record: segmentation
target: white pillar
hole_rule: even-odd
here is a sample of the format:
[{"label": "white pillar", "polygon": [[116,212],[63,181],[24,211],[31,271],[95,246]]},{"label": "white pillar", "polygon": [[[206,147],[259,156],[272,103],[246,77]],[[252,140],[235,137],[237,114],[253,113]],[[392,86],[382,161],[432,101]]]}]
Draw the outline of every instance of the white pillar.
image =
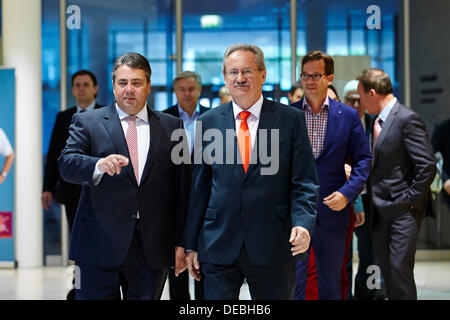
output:
[{"label": "white pillar", "polygon": [[38,267],[43,265],[43,211],[40,199],[42,187],[42,117],[41,36],[41,1],[31,0],[2,0],[2,26],[4,66],[15,68],[16,84],[15,156],[15,250],[18,267]]}]

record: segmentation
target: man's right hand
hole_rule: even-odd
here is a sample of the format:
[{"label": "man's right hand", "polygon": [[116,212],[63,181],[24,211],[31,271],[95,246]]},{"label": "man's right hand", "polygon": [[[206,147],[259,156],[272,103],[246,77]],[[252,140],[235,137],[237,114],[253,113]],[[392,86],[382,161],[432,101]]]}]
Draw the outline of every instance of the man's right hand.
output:
[{"label": "man's right hand", "polygon": [[194,251],[191,251],[187,253],[186,257],[188,269],[189,272],[194,279],[198,281],[201,279],[200,270],[200,265],[198,261],[198,252]]},{"label": "man's right hand", "polygon": [[52,193],[48,191],[44,191],[41,196],[41,198],[42,204],[45,210],[49,210],[50,207],[53,199],[53,197]]},{"label": "man's right hand", "polygon": [[108,173],[111,177],[115,174],[119,174],[121,170],[121,168],[128,165],[129,161],[125,156],[118,154],[112,154],[98,161],[98,168],[99,169],[101,173]]}]

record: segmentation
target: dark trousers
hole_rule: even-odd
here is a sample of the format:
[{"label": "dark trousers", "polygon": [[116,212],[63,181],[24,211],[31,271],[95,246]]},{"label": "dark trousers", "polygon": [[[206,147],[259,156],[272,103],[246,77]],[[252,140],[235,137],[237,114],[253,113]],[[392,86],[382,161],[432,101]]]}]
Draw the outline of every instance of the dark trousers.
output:
[{"label": "dark trousers", "polygon": [[412,209],[408,212],[404,213],[393,219],[387,219],[383,217],[374,209],[374,222],[372,231],[374,254],[379,263],[384,280],[386,294],[389,299],[402,300],[417,300],[417,292],[413,272],[415,260],[416,245],[423,215],[419,211]]},{"label": "dark trousers", "polygon": [[[171,269],[168,274],[170,299],[173,300],[190,300],[189,287],[189,274],[186,269],[186,271],[178,275],[178,277],[175,277],[175,270]],[[199,281],[194,281],[195,285],[195,300],[204,300],[204,289],[203,278]]]},{"label": "dark trousers", "polygon": [[244,245],[238,257],[235,262],[230,265],[221,265],[210,263],[201,263],[200,269],[203,280],[204,278],[205,300],[238,300],[241,286],[245,278],[248,284],[251,297],[254,300],[290,300],[293,298],[295,279],[295,262],[276,266],[263,266],[252,263],[248,256]]},{"label": "dark trousers", "polygon": [[118,267],[104,267],[86,264],[77,262],[77,271],[80,279],[79,287],[76,283],[76,300],[114,300],[118,299],[118,294],[121,282],[121,276],[126,278],[127,287],[127,300],[159,300],[162,293],[167,275],[168,268],[162,269],[151,269],[145,258],[139,231],[139,223],[136,221],[136,227],[128,254],[123,263]]},{"label": "dark trousers", "polygon": [[69,229],[71,232],[74,224],[74,221],[78,205],[79,199],[68,199],[64,204],[64,205],[66,211],[66,215],[69,227]]},{"label": "dark trousers", "polygon": [[[326,227],[316,224],[311,240],[311,244],[314,249],[317,275],[318,296],[319,300],[341,300],[341,272],[344,260],[348,227],[340,227],[336,228],[330,227]],[[298,262],[297,261],[296,279],[295,298],[298,300],[304,300],[307,281],[308,265],[309,257]],[[309,249],[307,255],[309,256]]]},{"label": "dark trousers", "polygon": [[355,299],[362,300],[372,300],[375,296],[375,289],[369,289],[367,285],[367,280],[371,274],[367,272],[367,268],[374,264],[372,237],[371,226],[372,217],[370,199],[369,194],[364,194],[362,197],[365,216],[365,223],[361,226],[355,229],[354,232],[357,237],[357,245],[359,261],[357,272],[355,277],[354,294]]}]

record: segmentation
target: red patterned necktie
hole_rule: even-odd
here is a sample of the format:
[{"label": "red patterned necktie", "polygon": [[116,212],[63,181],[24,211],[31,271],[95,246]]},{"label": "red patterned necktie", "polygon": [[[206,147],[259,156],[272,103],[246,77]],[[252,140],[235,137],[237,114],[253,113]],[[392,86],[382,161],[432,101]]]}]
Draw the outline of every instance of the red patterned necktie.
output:
[{"label": "red patterned necktie", "polygon": [[378,138],[381,131],[381,119],[378,117],[377,117],[374,124],[373,135],[373,155],[375,151],[375,149],[376,143]]},{"label": "red patterned necktie", "polygon": [[241,111],[240,114],[241,121],[239,130],[238,135],[238,143],[242,162],[244,169],[245,174],[248,169],[251,151],[251,139],[250,132],[248,127],[247,120],[251,113],[247,111]]},{"label": "red patterned necktie", "polygon": [[126,140],[134,172],[136,180],[139,184],[139,172],[138,149],[137,132],[136,123],[136,116],[127,116],[126,119],[129,125],[127,131],[126,136]]}]

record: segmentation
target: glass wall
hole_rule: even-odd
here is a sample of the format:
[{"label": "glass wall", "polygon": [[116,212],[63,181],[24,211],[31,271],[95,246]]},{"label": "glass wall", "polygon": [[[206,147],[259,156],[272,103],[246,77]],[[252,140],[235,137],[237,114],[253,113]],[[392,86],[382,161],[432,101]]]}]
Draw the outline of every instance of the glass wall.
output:
[{"label": "glass wall", "polygon": [[264,52],[267,71],[267,78],[264,90],[264,95],[269,98],[279,99],[280,93],[280,87],[290,87],[290,36],[289,27],[290,23],[289,16],[290,9],[289,0],[253,0],[227,1],[221,4],[217,2],[201,2],[194,0],[184,0],[183,5],[183,70],[193,70],[199,73],[203,80],[202,105],[214,107],[219,104],[218,91],[224,84],[222,73],[222,62],[225,49],[230,45],[236,43],[251,43],[260,47]]},{"label": "glass wall", "polygon": [[[151,107],[161,111],[176,103],[171,83],[176,74],[175,0],[67,0],[67,6],[76,5],[80,8],[81,29],[67,30],[67,108],[76,104],[70,92],[70,79],[72,74],[80,69],[89,69],[97,75],[99,85],[98,102],[105,105],[113,102],[112,86],[110,74],[115,58],[126,52],[132,51],[141,53],[149,59],[152,69],[152,91],[148,100]],[[291,79],[290,0],[242,0],[212,1],[183,0],[183,58],[182,69],[196,71],[201,75],[204,84],[201,103],[210,107],[218,106],[218,91],[224,83],[221,72],[223,55],[226,47],[233,43],[244,42],[258,45],[264,51],[267,70],[267,81],[263,89],[266,97],[287,103],[287,93],[295,79]],[[317,0],[313,1],[297,0],[297,57],[301,57],[311,50],[319,49],[335,56],[370,56],[370,65],[387,70],[397,88],[397,27],[398,15],[397,0]],[[47,154],[50,137],[56,114],[60,109],[59,0],[41,0],[43,11],[42,36],[43,54],[43,157]],[[367,29],[367,20],[371,15],[366,12],[369,5],[376,5],[380,8],[381,30],[371,30]],[[58,211],[45,214],[46,219],[59,219]],[[58,239],[58,231],[45,233],[46,237]],[[57,220],[45,224],[59,225]],[[300,72],[297,61],[297,77]]]}]

